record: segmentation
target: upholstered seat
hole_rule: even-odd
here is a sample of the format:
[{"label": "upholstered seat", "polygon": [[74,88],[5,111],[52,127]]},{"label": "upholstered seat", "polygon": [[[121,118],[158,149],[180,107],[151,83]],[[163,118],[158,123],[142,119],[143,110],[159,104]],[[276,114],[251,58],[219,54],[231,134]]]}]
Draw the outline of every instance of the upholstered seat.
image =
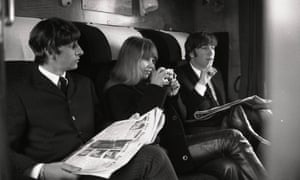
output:
[{"label": "upholstered seat", "polygon": [[151,39],[156,46],[158,50],[158,58],[157,67],[163,66],[167,68],[175,68],[181,60],[182,56],[181,53],[181,49],[179,44],[177,40],[171,35],[167,33],[160,31],[148,29],[138,29],[144,37]]}]

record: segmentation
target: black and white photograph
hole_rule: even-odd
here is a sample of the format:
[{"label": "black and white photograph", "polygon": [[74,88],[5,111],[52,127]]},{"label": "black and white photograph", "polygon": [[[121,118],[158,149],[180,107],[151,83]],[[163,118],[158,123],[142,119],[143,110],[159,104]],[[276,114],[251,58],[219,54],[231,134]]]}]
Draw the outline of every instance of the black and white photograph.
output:
[{"label": "black and white photograph", "polygon": [[300,175],[300,80],[300,1],[296,0],[0,0],[0,180],[199,180],[300,180]]}]

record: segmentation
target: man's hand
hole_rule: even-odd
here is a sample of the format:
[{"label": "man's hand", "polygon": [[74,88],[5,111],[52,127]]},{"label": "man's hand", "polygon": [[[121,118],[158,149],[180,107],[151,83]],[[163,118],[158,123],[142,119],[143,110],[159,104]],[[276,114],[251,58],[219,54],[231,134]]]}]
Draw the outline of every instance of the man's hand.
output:
[{"label": "man's hand", "polygon": [[138,113],[136,113],[132,115],[129,119],[138,120],[140,118],[140,114]]},{"label": "man's hand", "polygon": [[199,80],[202,85],[206,85],[210,80],[217,72],[217,71],[214,67],[211,67],[201,70],[200,79],[201,80]]},{"label": "man's hand", "polygon": [[58,163],[54,163],[44,164],[43,168],[41,170],[40,175],[40,179],[45,180],[60,180],[64,179],[69,180],[75,180],[79,178],[79,175],[73,174],[75,172],[80,170],[80,168],[61,162],[56,162]]}]

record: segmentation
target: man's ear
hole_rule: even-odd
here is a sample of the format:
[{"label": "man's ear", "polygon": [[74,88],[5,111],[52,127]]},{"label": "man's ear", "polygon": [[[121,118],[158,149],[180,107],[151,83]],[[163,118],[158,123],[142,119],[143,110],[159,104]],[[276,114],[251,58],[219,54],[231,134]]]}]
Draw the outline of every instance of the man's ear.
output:
[{"label": "man's ear", "polygon": [[46,49],[45,47],[44,51],[48,58],[49,59],[56,59],[56,55],[53,50],[49,49]]}]

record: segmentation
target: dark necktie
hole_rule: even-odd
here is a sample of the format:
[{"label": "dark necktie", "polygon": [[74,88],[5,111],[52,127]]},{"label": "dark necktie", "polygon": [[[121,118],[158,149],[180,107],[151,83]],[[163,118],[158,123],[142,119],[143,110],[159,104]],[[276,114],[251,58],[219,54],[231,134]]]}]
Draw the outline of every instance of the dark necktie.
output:
[{"label": "dark necktie", "polygon": [[66,96],[67,93],[67,83],[68,83],[66,78],[62,77],[59,77],[58,87],[59,87]]}]

